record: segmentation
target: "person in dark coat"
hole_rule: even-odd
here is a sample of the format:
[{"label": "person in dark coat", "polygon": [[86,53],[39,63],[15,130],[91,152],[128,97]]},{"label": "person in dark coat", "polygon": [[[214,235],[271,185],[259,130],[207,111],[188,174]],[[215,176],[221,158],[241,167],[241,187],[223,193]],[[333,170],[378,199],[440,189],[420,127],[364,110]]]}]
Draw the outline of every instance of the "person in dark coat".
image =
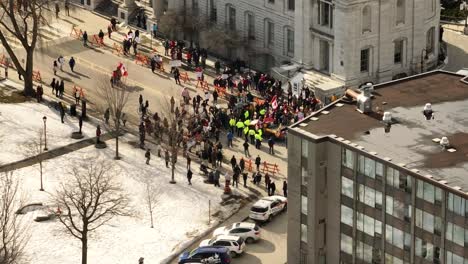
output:
[{"label": "person in dark coat", "polygon": [[275,194],[276,186],[274,182],[272,181],[269,185],[269,196],[273,196]]},{"label": "person in dark coat", "polygon": [[165,153],[165,160],[166,168],[169,168],[169,161],[170,159],[168,150],[166,148]]},{"label": "person in dark coat", "polygon": [[217,168],[214,174],[214,186],[216,187],[220,187],[219,178],[220,180],[220,172]]},{"label": "person in dark coat", "polygon": [[37,102],[41,103],[40,102],[42,101],[43,91],[42,85],[38,85],[37,87],[36,94],[37,98]]},{"label": "person in dark coat", "polygon": [[193,174],[191,170],[189,168],[187,172],[187,176],[188,184],[191,185],[192,185],[191,181],[192,177],[192,173]]},{"label": "person in dark coat", "polygon": [[235,156],[233,155],[230,161],[232,166],[233,171],[234,169],[237,164],[237,162]]},{"label": "person in dark coat", "polygon": [[176,83],[177,84],[181,85],[180,78],[180,73],[178,69],[179,68],[174,67],[173,71],[173,75]]},{"label": "person in dark coat", "polygon": [[274,145],[275,143],[273,137],[270,137],[268,141],[269,150],[269,154],[274,155]]},{"label": "person in dark coat", "polygon": [[83,119],[82,115],[80,115],[79,118],[79,133],[81,134],[82,133]]},{"label": "person in dark coat", "polygon": [[62,102],[59,102],[59,108],[61,120],[62,123],[64,123],[64,119],[63,121],[65,114],[65,110]]},{"label": "person in dark coat", "polygon": [[189,169],[190,171],[191,165],[191,159],[189,155],[187,154],[186,158],[187,162],[187,169]]},{"label": "person in dark coat", "polygon": [[268,189],[269,189],[270,179],[270,177],[268,173],[266,173],[265,176],[265,188]]},{"label": "person in dark coat", "polygon": [[75,60],[72,56],[69,61],[69,65],[72,72],[74,72],[74,69],[76,62]]},{"label": "person in dark coat", "polygon": [[248,173],[243,173],[243,179],[244,187],[248,187],[247,186]]},{"label": "person in dark coat", "polygon": [[149,163],[151,156],[150,149],[147,149],[146,154],[145,152],[146,164],[149,165]]},{"label": "person in dark coat", "polygon": [[244,151],[244,155],[245,153],[246,157],[250,157],[249,146],[249,144],[247,140],[243,143]]},{"label": "person in dark coat", "polygon": [[60,98],[63,98],[64,90],[65,89],[64,86],[64,82],[62,79],[60,83],[59,94]]},{"label": "person in dark coat", "polygon": [[56,88],[56,81],[54,77],[50,85],[52,89],[52,93],[53,95]]},{"label": "person in dark coat", "polygon": [[107,124],[109,124],[110,113],[110,109],[108,108],[107,108],[104,114],[105,122]]},{"label": "person in dark coat", "polygon": [[287,182],[285,181],[283,181],[283,188],[282,186],[283,192],[283,196],[286,197],[287,197],[287,190],[288,186],[287,188]]},{"label": "person in dark coat", "polygon": [[258,172],[260,167],[261,161],[261,159],[259,155],[258,155],[256,159],[255,158],[255,162],[257,169]]},{"label": "person in dark coat", "polygon": [[243,172],[245,168],[245,161],[242,157],[239,163],[239,165],[241,172]]},{"label": "person in dark coat", "polygon": [[88,46],[87,43],[88,39],[88,35],[86,31],[85,30],[82,36],[83,42],[83,46],[87,47]]},{"label": "person in dark coat", "polygon": [[217,166],[222,167],[222,165],[223,155],[221,150],[218,150],[217,155]]},{"label": "person in dark coat", "polygon": [[100,138],[101,134],[101,130],[100,125],[98,125],[96,131],[96,144],[97,144],[101,143]]},{"label": "person in dark coat", "polygon": [[234,186],[234,184],[237,189],[238,185],[238,184],[241,171],[239,166],[237,164],[234,169],[233,179],[233,183],[232,186]]}]

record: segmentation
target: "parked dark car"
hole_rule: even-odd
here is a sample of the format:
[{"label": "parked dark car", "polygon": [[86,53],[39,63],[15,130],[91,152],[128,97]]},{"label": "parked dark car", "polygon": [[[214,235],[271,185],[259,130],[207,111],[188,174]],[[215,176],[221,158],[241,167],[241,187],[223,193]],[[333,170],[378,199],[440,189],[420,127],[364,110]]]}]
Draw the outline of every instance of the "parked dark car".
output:
[{"label": "parked dark car", "polygon": [[231,257],[229,253],[229,249],[225,247],[217,246],[206,246],[200,247],[195,249],[190,252],[185,252],[180,255],[179,260],[179,264],[190,263],[199,263],[222,264],[231,264]]}]

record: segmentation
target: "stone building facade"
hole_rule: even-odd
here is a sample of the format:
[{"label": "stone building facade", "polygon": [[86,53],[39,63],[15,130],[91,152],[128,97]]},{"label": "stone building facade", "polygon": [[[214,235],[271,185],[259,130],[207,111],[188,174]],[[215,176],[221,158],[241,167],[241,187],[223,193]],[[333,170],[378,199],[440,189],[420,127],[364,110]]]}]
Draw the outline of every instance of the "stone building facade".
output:
[{"label": "stone building facade", "polygon": [[365,82],[382,82],[432,69],[437,65],[439,53],[439,36],[440,0],[394,0],[388,1],[374,0],[202,0],[122,0],[123,4],[119,9],[120,13],[137,3],[148,2],[153,12],[150,23],[157,20],[168,10],[186,9],[195,10],[197,15],[213,22],[229,30],[236,31],[247,46],[229,53],[231,59],[239,58],[250,61],[253,66],[264,70],[290,62],[294,63],[297,69],[317,71],[347,86],[359,85]]}]

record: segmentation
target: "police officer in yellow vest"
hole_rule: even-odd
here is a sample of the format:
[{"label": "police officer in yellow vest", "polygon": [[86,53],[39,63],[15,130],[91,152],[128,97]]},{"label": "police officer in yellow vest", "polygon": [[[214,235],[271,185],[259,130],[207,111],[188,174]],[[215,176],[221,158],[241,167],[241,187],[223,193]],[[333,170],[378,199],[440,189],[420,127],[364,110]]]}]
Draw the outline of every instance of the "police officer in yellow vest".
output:
[{"label": "police officer in yellow vest", "polygon": [[231,119],[229,121],[230,129],[232,133],[234,133],[234,129],[236,125],[236,121],[235,118],[231,117]]},{"label": "police officer in yellow vest", "polygon": [[259,111],[260,115],[264,116],[266,113],[266,109],[262,109]]},{"label": "police officer in yellow vest", "polygon": [[255,134],[256,134],[254,129],[252,128],[250,128],[249,131],[250,140],[251,144],[255,144]]},{"label": "police officer in yellow vest", "polygon": [[244,117],[246,121],[248,119],[250,114],[248,110],[247,109],[244,113]]},{"label": "police officer in yellow vest", "polygon": [[245,141],[248,141],[248,137],[249,127],[247,126],[245,126],[243,130],[245,139]]},{"label": "police officer in yellow vest", "polygon": [[244,124],[241,120],[238,120],[236,124],[237,130],[237,136],[240,137],[242,136],[242,131],[245,125]]}]

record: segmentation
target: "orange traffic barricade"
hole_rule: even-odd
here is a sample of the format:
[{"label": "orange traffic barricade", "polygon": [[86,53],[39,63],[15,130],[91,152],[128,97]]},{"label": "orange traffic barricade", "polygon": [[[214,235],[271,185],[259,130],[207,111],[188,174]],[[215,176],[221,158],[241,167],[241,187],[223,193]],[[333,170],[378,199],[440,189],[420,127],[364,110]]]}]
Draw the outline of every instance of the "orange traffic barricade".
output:
[{"label": "orange traffic barricade", "polygon": [[265,102],[265,100],[258,98],[254,98],[254,101],[256,105],[263,105]]},{"label": "orange traffic barricade", "polygon": [[4,66],[6,68],[11,68],[15,69],[15,67],[11,60],[6,56],[5,57],[4,53],[0,59],[0,64]]},{"label": "orange traffic barricade", "polygon": [[207,81],[201,81],[200,79],[198,80],[197,81],[196,88],[198,88],[200,86],[201,89],[205,91],[209,91],[209,85]]},{"label": "orange traffic barricade", "polygon": [[149,64],[148,57],[147,57],[144,55],[136,55],[135,59],[135,63],[138,64],[142,65],[143,66],[147,66]]},{"label": "orange traffic barricade", "polygon": [[76,38],[76,39],[80,39],[81,38],[83,34],[82,30],[77,27],[73,26],[72,25],[72,29],[70,35],[70,36]]},{"label": "orange traffic barricade", "polygon": [[92,44],[96,46],[102,47],[105,46],[104,41],[104,40],[99,38],[99,36],[95,34],[95,36],[94,34],[91,41],[91,45]]},{"label": "orange traffic barricade", "polygon": [[245,167],[249,172],[252,172],[253,170],[252,164],[252,160],[244,157]]},{"label": "orange traffic barricade", "polygon": [[180,79],[185,83],[189,82],[190,84],[190,79],[187,72],[181,72],[180,75]]},{"label": "orange traffic barricade", "polygon": [[40,71],[34,71],[33,69],[33,81],[39,82],[42,83],[42,79],[41,76]]},{"label": "orange traffic barricade", "polygon": [[265,173],[270,173],[274,175],[274,174],[279,173],[279,169],[277,164],[272,164],[265,162],[264,161],[262,171],[263,173],[267,172]]}]

